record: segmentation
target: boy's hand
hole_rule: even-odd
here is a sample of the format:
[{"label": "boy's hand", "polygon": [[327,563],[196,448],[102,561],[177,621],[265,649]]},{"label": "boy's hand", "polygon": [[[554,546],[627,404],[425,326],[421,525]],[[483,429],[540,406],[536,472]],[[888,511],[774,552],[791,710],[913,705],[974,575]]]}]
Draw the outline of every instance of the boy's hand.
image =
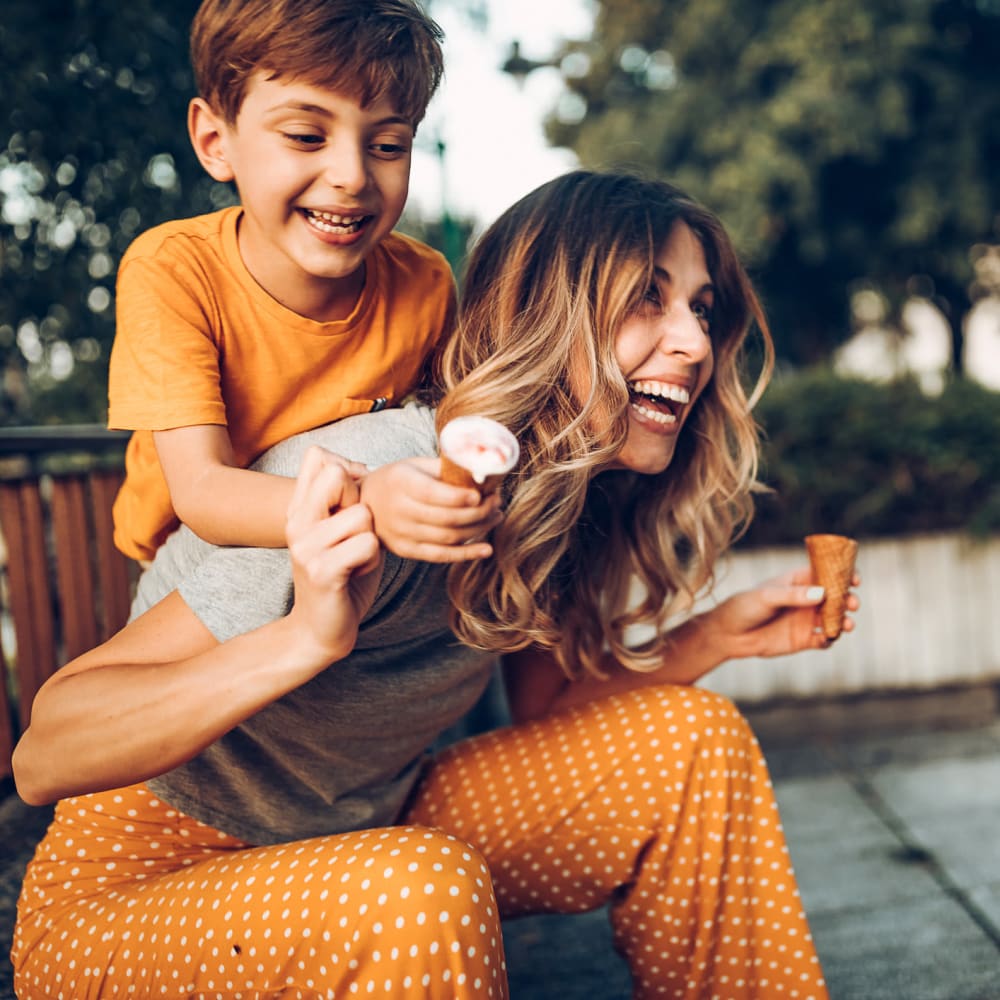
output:
[{"label": "boy's hand", "polygon": [[487,558],[492,555],[492,545],[481,540],[502,518],[499,495],[495,494],[483,500],[478,491],[443,483],[439,478],[440,460],[435,458],[415,458],[386,465],[368,473],[361,485],[361,499],[372,512],[376,535],[388,549],[401,557],[436,563],[452,563]]}]

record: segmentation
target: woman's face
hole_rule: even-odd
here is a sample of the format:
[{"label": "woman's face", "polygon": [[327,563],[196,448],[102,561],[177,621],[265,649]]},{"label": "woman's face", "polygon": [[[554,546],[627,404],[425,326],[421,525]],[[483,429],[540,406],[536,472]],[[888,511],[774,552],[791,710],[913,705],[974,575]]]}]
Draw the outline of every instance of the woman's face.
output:
[{"label": "woman's face", "polygon": [[709,335],[714,299],[714,290],[701,243],[685,223],[677,221],[656,257],[654,282],[640,308],[624,321],[616,337],[615,354],[630,388],[629,424],[626,442],[611,466],[648,474],[661,473],[672,461],[678,437],[695,403],[708,382],[713,369],[712,343]]}]

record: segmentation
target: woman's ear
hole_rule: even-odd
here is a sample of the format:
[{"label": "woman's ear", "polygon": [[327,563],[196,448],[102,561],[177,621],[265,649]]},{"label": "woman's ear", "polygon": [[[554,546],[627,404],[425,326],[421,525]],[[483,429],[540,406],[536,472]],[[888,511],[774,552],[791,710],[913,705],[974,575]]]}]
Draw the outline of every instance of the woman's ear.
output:
[{"label": "woman's ear", "polygon": [[188,131],[193,148],[201,164],[211,177],[217,181],[225,182],[234,180],[234,172],[227,160],[225,151],[226,137],[231,128],[210,106],[203,98],[193,98],[188,107]]}]

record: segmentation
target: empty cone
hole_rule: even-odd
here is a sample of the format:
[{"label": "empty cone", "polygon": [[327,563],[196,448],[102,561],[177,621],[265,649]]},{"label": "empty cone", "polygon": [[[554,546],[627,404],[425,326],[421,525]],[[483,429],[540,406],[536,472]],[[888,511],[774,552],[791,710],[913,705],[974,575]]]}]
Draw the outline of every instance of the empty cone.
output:
[{"label": "empty cone", "polygon": [[841,633],[847,598],[854,572],[858,543],[853,539],[845,536],[829,534],[806,535],[805,541],[815,582],[825,588],[825,597],[819,608],[824,635],[831,640],[836,639]]}]

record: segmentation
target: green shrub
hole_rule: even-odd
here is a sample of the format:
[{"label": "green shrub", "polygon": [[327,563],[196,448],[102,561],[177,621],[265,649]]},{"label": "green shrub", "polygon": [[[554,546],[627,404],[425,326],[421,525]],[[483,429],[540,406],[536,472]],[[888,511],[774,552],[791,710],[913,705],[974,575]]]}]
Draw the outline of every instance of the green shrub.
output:
[{"label": "green shrub", "polygon": [[778,377],[766,391],[756,413],[765,435],[761,479],[775,492],[758,498],[756,517],[741,545],[797,544],[809,532],[835,532],[865,538],[960,529],[979,536],[1000,530],[1000,394],[965,379],[952,379],[939,397],[925,396],[913,380],[879,384],[837,376],[826,368]]}]

